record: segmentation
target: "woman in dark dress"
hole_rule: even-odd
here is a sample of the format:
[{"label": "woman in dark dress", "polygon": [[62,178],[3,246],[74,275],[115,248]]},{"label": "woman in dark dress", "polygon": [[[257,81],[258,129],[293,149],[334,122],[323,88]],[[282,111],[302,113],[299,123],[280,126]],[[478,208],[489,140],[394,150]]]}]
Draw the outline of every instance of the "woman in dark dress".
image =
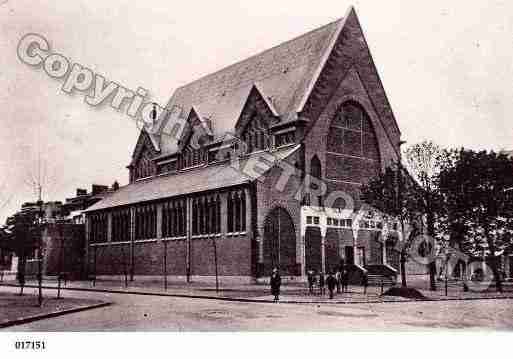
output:
[{"label": "woman in dark dress", "polygon": [[271,294],[274,295],[274,302],[278,302],[279,300],[280,291],[281,283],[281,278],[277,268],[274,268],[270,279],[271,290]]}]

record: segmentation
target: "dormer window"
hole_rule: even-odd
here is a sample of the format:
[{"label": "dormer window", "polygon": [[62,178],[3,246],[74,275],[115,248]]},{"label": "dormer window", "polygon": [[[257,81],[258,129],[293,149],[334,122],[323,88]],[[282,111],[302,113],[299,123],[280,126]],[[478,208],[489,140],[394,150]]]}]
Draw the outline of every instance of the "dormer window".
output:
[{"label": "dormer window", "polygon": [[247,154],[248,153],[264,150],[268,148],[270,143],[269,139],[268,128],[267,123],[259,115],[255,113],[251,118],[244,131],[243,131],[241,139],[245,144]]},{"label": "dormer window", "polygon": [[296,139],[295,138],[295,131],[296,130],[293,129],[278,133],[275,136],[275,143],[276,147],[278,147],[286,145],[293,143],[295,143]]},{"label": "dormer window", "polygon": [[174,160],[163,162],[158,164],[157,167],[157,173],[160,174],[172,172],[175,172],[177,169],[177,162],[175,158]]},{"label": "dormer window", "polygon": [[183,151],[181,155],[181,164],[180,168],[184,169],[185,168],[194,167],[202,164],[203,162],[203,150],[200,148],[194,149],[190,147],[186,147]]}]

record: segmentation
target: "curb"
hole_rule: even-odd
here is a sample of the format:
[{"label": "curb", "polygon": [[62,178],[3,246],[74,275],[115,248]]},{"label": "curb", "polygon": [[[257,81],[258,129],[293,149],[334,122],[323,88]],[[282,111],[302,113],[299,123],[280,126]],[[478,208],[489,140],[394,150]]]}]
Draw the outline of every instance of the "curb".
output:
[{"label": "curb", "polygon": [[44,314],[36,315],[12,320],[4,322],[0,322],[0,328],[5,328],[19,325],[40,320],[56,317],[63,315],[84,311],[109,306],[113,303],[108,302],[106,303],[102,303],[85,306],[65,310],[61,311],[57,311]]},{"label": "curb", "polygon": [[[104,289],[93,288],[71,287],[65,287],[60,290],[67,290],[89,292],[109,293],[116,294],[124,294],[167,297],[182,298],[215,300],[232,302],[253,303],[276,303],[270,299],[259,299],[241,298],[223,297],[188,294],[177,294],[139,291],[135,290],[126,290]],[[513,299],[513,296],[507,296],[503,297],[497,296],[482,298],[483,297],[472,298],[437,298],[415,299],[404,298],[401,300],[388,300],[346,301],[327,300],[322,302],[314,301],[281,300],[279,303],[288,304],[368,304],[391,303],[427,302],[446,301],[494,300],[505,299]],[[19,285],[13,284],[4,284],[0,283],[0,286],[13,287],[19,287]],[[43,289],[57,290],[57,287],[49,286],[42,286]],[[39,288],[35,285],[25,285],[25,288]]]}]

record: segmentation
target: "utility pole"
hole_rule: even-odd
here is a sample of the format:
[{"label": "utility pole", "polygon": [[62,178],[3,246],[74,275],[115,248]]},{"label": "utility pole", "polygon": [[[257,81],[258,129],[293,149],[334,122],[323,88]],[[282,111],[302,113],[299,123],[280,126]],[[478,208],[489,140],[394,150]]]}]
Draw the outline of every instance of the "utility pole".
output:
[{"label": "utility pole", "polygon": [[124,279],[125,288],[128,287],[128,276],[127,265],[127,261],[124,249],[124,246],[121,246],[122,256],[123,257]]},{"label": "utility pole", "polygon": [[217,249],[215,235],[212,236],[212,241],[214,253],[215,271],[216,290],[216,293],[220,292],[219,291],[218,269],[218,268]]},{"label": "utility pole", "polygon": [[58,284],[58,288],[57,299],[61,298],[60,294],[61,290],[61,281],[63,273],[64,250],[64,239],[62,227],[60,227],[64,224],[60,224],[59,229],[60,238],[61,242],[60,250],[59,263]]},{"label": "utility pole", "polygon": [[43,202],[41,199],[41,185],[39,185],[39,199],[37,203],[39,207],[39,216],[38,221],[39,223],[38,248],[38,301],[40,308],[43,302],[42,291],[42,269],[43,253],[42,255],[43,247],[42,237],[43,235]]},{"label": "utility pole", "polygon": [[96,283],[97,269],[97,246],[94,246],[94,258],[93,256],[94,269],[93,284],[92,282],[94,288]]},{"label": "utility pole", "polygon": [[167,241],[165,240],[163,241],[164,247],[164,269],[163,267],[164,275],[164,289],[167,291],[167,270]]}]

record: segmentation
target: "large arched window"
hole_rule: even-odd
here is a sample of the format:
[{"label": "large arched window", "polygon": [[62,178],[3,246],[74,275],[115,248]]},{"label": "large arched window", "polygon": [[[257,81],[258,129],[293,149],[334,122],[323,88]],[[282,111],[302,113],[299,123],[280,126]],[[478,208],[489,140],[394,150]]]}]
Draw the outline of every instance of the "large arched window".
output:
[{"label": "large arched window", "polygon": [[367,181],[378,173],[380,168],[380,157],[377,137],[371,119],[363,107],[355,101],[344,102],[337,112],[330,125],[327,136],[326,159],[326,178],[331,179],[359,183],[363,183]]}]

